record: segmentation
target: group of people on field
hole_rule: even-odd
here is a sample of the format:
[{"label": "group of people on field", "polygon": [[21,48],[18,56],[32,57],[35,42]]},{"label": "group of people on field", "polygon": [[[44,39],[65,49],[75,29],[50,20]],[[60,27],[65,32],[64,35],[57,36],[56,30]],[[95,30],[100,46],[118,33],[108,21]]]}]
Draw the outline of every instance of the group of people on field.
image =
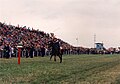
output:
[{"label": "group of people on field", "polygon": [[[1,23],[0,21],[0,56],[1,58],[5,57],[6,58],[13,57],[17,57],[18,52],[18,48],[17,47],[20,42],[21,42],[23,47],[21,49],[21,56],[24,57],[24,56],[27,57],[31,57],[31,58],[35,56],[42,56],[42,57],[46,55],[50,55],[50,51],[48,47],[49,46],[48,43],[53,40],[53,38],[54,34],[52,33],[46,33],[42,31],[36,30],[32,28],[24,26],[25,27],[21,27],[18,25],[19,26],[8,25],[4,23]],[[60,39],[56,38],[61,44],[60,46],[65,47],[63,48],[71,47],[71,45],[69,45],[69,44],[65,42]]]},{"label": "group of people on field", "polygon": [[[43,32],[43,31],[36,30],[32,28],[24,26],[24,27],[10,25],[5,24],[0,22],[0,58],[4,58],[17,57],[18,55],[18,49],[17,47],[20,42],[22,43],[21,54],[22,57],[26,57],[26,58],[30,57],[33,58],[35,56],[41,56],[43,57],[49,55],[54,54],[58,55],[57,50],[62,50],[61,53],[64,54],[70,55],[71,54],[117,54],[115,53],[119,54],[120,52],[120,51],[118,51],[114,48],[103,50],[98,50],[94,48],[75,47],[67,43],[60,39],[54,37],[54,35],[52,32],[51,34]],[[48,43],[52,43],[52,50],[50,47],[51,44]],[[59,41],[59,46],[58,44]]]}]

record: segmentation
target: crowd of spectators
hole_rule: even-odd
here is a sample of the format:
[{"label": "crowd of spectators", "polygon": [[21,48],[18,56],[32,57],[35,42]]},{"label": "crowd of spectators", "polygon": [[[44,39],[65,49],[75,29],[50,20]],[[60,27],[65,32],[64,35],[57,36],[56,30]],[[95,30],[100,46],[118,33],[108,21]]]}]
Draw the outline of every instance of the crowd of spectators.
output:
[{"label": "crowd of spectators", "polygon": [[[23,49],[22,47],[22,52],[21,56],[31,57],[36,56],[40,56],[49,55],[48,43],[51,39],[52,40],[54,34],[52,33],[48,34],[50,33],[45,33],[45,32],[33,29],[34,28],[30,29],[30,28],[25,26],[23,27],[16,26],[10,25],[6,25],[8,24],[2,23],[0,21],[0,57],[4,57],[8,58],[12,56],[13,57],[17,57],[18,49],[17,47],[19,43],[22,43]],[[62,47],[65,48],[69,48],[72,46],[70,45],[69,44],[65,42],[60,39],[56,38],[60,41]]]},{"label": "crowd of spectators", "polygon": [[[17,47],[19,43],[22,43],[23,48],[22,46],[21,56],[24,57],[31,57],[31,58],[35,56],[41,56],[50,55],[50,51],[48,47],[48,42],[51,41],[54,35],[53,33],[45,33],[45,32],[33,29],[34,28],[30,29],[29,27],[24,26],[24,27],[9,25],[0,22],[0,58],[4,58],[17,57],[18,53],[18,49]],[[74,47],[71,45],[58,38],[57,38],[61,44],[60,45],[62,50],[63,48],[63,54],[105,54],[116,53],[116,52],[116,51],[113,47],[113,49],[104,50],[100,51],[102,50],[97,50],[94,48],[88,48],[78,47]],[[120,51],[117,52],[117,53],[120,53]]]}]

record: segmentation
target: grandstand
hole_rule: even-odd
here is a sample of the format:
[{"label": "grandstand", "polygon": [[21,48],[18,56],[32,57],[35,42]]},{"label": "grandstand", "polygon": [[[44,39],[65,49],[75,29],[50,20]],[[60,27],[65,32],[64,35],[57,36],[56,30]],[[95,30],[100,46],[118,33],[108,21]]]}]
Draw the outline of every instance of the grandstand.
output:
[{"label": "grandstand", "polygon": [[[46,33],[43,31],[36,30],[32,28],[31,30],[30,28],[25,26],[23,27],[18,26],[8,25],[4,23],[0,22],[0,58],[7,57],[5,58],[13,57],[17,57],[18,55],[18,49],[17,47],[19,43],[22,43],[23,48],[22,49],[21,53],[21,57],[30,57],[39,56],[43,56],[42,52],[46,53],[44,54],[46,55],[50,55],[50,51],[48,47],[48,42],[51,41],[54,36],[54,33]],[[115,54],[116,54],[117,51],[117,55],[118,54],[120,53],[120,49],[116,51],[116,50],[117,49],[112,50],[114,49],[108,49],[110,48],[106,49],[104,48],[102,43],[96,43],[96,48],[89,48],[79,47],[75,47],[64,41],[59,38],[56,39],[59,40],[60,44],[60,46],[61,46],[63,50],[63,54],[102,54],[100,53],[105,54],[110,54],[111,52]]]},{"label": "grandstand", "polygon": [[[6,52],[10,52],[10,56],[8,58],[12,56],[15,56],[16,58],[17,54],[17,45],[21,42],[23,44],[23,48],[22,51],[26,53],[22,53],[22,56],[26,56],[29,57],[30,53],[29,55],[30,50],[34,49],[35,53],[34,51],[34,56],[40,56],[41,54],[41,48],[44,47],[47,51],[48,49],[48,45],[47,45],[50,40],[51,40],[53,36],[51,35],[54,33],[46,33],[43,31],[36,30],[32,28],[31,30],[28,26],[28,29],[26,26],[22,27],[10,25],[8,25],[4,23],[1,23],[0,21],[0,57],[6,57],[4,56]],[[58,38],[57,38],[60,42],[62,47],[63,47],[67,49],[73,46],[71,46],[71,45]],[[10,51],[9,49],[4,49],[7,48],[8,45],[10,47]]]}]

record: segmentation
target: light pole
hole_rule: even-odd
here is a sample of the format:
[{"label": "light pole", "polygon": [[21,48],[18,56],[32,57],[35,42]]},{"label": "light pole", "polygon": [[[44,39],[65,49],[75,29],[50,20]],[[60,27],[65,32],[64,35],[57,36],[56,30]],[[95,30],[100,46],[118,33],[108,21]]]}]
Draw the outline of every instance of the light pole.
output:
[{"label": "light pole", "polygon": [[94,34],[94,47],[95,49],[96,38],[96,34]]},{"label": "light pole", "polygon": [[78,38],[76,38],[77,44],[78,47]]}]

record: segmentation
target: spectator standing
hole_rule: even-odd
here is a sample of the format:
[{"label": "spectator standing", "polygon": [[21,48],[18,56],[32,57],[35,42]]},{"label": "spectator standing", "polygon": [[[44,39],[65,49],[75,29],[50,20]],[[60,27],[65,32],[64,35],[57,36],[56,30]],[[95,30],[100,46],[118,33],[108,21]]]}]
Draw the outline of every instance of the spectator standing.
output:
[{"label": "spectator standing", "polygon": [[10,47],[8,43],[7,46],[6,44],[4,48],[5,52],[5,57],[8,58],[10,57]]},{"label": "spectator standing", "polygon": [[43,46],[41,46],[41,54],[43,58],[45,55],[45,47]]}]

